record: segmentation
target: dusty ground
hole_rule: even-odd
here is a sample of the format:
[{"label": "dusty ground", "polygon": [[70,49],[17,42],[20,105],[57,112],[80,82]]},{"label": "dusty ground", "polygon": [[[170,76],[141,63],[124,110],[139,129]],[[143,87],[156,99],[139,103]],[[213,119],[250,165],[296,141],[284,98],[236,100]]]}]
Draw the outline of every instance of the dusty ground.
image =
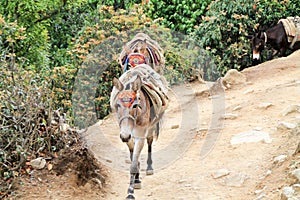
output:
[{"label": "dusty ground", "polygon": [[[224,96],[220,95],[210,96],[205,91],[209,85],[196,82],[186,85],[174,86],[170,94],[172,102],[169,107],[164,119],[164,125],[158,140],[154,143],[154,175],[148,177],[142,169],[142,189],[135,191],[136,200],[168,200],[172,199],[211,200],[225,200],[256,199],[260,195],[265,196],[261,199],[279,199],[282,188],[290,184],[288,178],[289,166],[300,167],[298,155],[293,155],[300,138],[299,129],[287,130],[277,129],[279,123],[283,121],[300,125],[300,113],[296,112],[283,116],[283,111],[290,106],[295,104],[300,105],[300,50],[286,58],[276,59],[248,69],[242,72],[246,77],[246,81],[237,85],[232,85],[230,89],[225,90]],[[73,179],[72,173],[61,176],[51,175],[51,171],[47,176],[37,176],[29,183],[25,183],[21,190],[23,194],[22,199],[109,199],[125,199],[129,180],[129,159],[126,145],[120,142],[117,124],[113,115],[89,128],[85,135],[88,147],[105,166],[109,177],[106,181],[103,189],[88,184],[84,186],[78,187]],[[235,145],[230,144],[231,137],[241,132],[255,130],[269,133],[271,138],[270,142],[262,142],[246,143]],[[221,169],[226,169],[231,173],[219,178],[214,178],[212,174]],[[279,155],[288,155],[284,162],[277,164],[272,160]],[[145,169],[145,154],[142,154],[142,168]],[[226,113],[227,119],[219,118]],[[238,183],[234,181],[235,177],[239,179]]]}]

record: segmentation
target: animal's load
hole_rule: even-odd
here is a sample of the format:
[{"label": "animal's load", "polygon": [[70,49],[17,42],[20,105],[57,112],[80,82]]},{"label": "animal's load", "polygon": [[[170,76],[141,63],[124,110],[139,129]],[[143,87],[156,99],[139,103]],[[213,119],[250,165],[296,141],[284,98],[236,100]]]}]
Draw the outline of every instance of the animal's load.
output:
[{"label": "animal's load", "polygon": [[283,24],[287,35],[288,41],[289,42],[291,43],[290,47],[292,48],[295,43],[295,42],[300,41],[300,17],[296,16],[297,17],[287,17],[289,18],[279,20],[279,22],[282,22]]},{"label": "animal's load", "polygon": [[[139,33],[134,36],[134,38],[125,45],[124,48],[120,54],[118,61],[124,71],[126,71],[127,65],[132,60],[137,60],[138,64],[142,64],[139,62],[143,61],[144,64],[147,64],[151,66],[154,70],[160,74],[162,74],[164,70],[165,66],[165,59],[163,54],[163,50],[159,45],[157,42],[152,39],[146,34],[142,33]],[[147,59],[144,62],[144,58],[140,59],[140,58],[131,59],[130,56],[131,53],[136,55],[141,54]]]}]

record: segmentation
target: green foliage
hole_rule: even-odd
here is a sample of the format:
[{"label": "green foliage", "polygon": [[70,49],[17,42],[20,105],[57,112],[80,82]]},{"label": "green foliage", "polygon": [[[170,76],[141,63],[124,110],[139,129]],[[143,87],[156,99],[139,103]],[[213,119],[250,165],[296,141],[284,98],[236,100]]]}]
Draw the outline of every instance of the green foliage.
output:
[{"label": "green foliage", "polygon": [[[282,18],[299,13],[299,8],[295,8],[295,1],[262,1],[258,0],[254,2],[249,0],[239,0],[234,2],[228,0],[220,1],[219,0],[212,2],[205,16],[203,16],[203,20],[199,27],[195,32],[195,37],[199,42],[201,46],[209,52],[209,54],[218,67],[219,71],[224,74],[230,69],[234,68],[240,70],[252,65],[252,61],[251,54],[252,56],[250,40],[246,38],[259,28],[264,29],[278,22],[279,19]],[[206,69],[203,74],[207,74]],[[290,8],[294,9],[292,12]]]},{"label": "green foliage", "polygon": [[298,0],[275,1],[260,0],[255,2],[255,4],[257,12],[256,13],[256,21],[259,25],[259,27],[255,27],[264,30],[276,24],[280,19],[293,16],[299,16],[299,12],[300,10],[299,5],[300,1]]},{"label": "green foliage", "polygon": [[184,1],[178,0],[167,1],[159,0],[152,0],[147,4],[145,9],[147,14],[153,19],[162,19],[162,24],[174,30],[184,33],[188,33],[193,32],[195,26],[199,24],[201,17],[206,11],[206,9],[211,0],[182,0]]},{"label": "green foliage", "polygon": [[[157,41],[165,52],[166,64],[165,76],[171,84],[193,80],[201,76],[208,80],[214,80],[219,77],[219,72],[223,73],[232,68],[241,69],[251,65],[251,52],[250,41],[246,38],[252,31],[265,28],[277,22],[279,18],[297,15],[299,11],[299,0],[275,1],[258,0],[254,1],[246,0],[241,0],[234,2],[228,0],[214,1],[209,5],[210,0],[202,1],[172,1],[168,2],[155,0],[146,5],[135,5],[134,2],[143,2],[145,1],[93,0],[60,1],[62,0],[46,1],[2,0],[0,4],[0,129],[0,180],[6,181],[24,172],[24,163],[30,159],[38,156],[51,154],[65,147],[67,143],[57,128],[51,127],[51,112],[58,109],[67,114],[68,118],[79,127],[85,127],[110,113],[109,97],[112,86],[112,78],[121,76],[122,70],[116,61],[125,43],[132,39],[135,33],[142,31],[149,35],[153,40]],[[178,32],[191,33],[190,35],[178,35],[166,28],[161,28],[151,19],[161,19],[162,24]],[[197,43],[188,37],[196,38]],[[2,188],[0,194],[6,193]]]},{"label": "green foliage", "polygon": [[46,1],[42,1],[36,2],[31,0],[27,1],[17,0],[11,1],[5,0],[0,2],[0,13],[4,18],[8,22],[17,22],[19,26],[26,28],[27,33],[21,45],[14,47],[17,57],[26,57],[26,60],[23,61],[29,69],[40,70],[48,66],[49,62],[49,39],[48,32],[47,28],[49,24],[49,20],[42,20],[47,18],[49,10],[51,11],[61,4],[59,0],[54,1],[53,0],[51,4]]}]

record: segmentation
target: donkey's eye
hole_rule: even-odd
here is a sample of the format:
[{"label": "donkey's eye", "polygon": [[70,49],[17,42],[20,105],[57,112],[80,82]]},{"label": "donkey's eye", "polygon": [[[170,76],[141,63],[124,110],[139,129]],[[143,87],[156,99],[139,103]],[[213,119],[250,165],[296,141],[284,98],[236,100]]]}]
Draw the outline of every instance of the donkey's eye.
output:
[{"label": "donkey's eye", "polygon": [[138,106],[138,104],[134,104],[133,107],[133,108],[137,108]]}]

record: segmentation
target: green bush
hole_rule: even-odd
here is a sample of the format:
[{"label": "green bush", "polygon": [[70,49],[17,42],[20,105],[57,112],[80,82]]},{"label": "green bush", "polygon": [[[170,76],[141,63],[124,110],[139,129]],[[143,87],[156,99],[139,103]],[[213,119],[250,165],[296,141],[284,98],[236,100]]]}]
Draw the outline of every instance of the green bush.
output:
[{"label": "green bush", "polygon": [[[252,59],[251,42],[247,37],[255,32],[259,29],[264,29],[277,23],[280,18],[284,18],[288,16],[296,16],[300,11],[299,5],[299,1],[271,1],[261,0],[253,2],[249,0],[239,0],[234,2],[227,0],[218,0],[211,3],[205,16],[204,15],[198,29],[194,32],[194,36],[209,54],[211,58],[218,67],[220,73],[225,74],[230,69],[236,69],[240,70],[252,65]],[[206,68],[203,74],[208,74]]]},{"label": "green bush", "polygon": [[184,33],[188,33],[193,32],[195,26],[199,24],[201,20],[201,16],[206,12],[206,8],[212,0],[182,0],[184,1],[178,0],[167,1],[157,0],[152,0],[145,6],[146,14],[154,20],[158,19],[162,19],[162,24],[167,27],[173,30],[178,31]]}]

